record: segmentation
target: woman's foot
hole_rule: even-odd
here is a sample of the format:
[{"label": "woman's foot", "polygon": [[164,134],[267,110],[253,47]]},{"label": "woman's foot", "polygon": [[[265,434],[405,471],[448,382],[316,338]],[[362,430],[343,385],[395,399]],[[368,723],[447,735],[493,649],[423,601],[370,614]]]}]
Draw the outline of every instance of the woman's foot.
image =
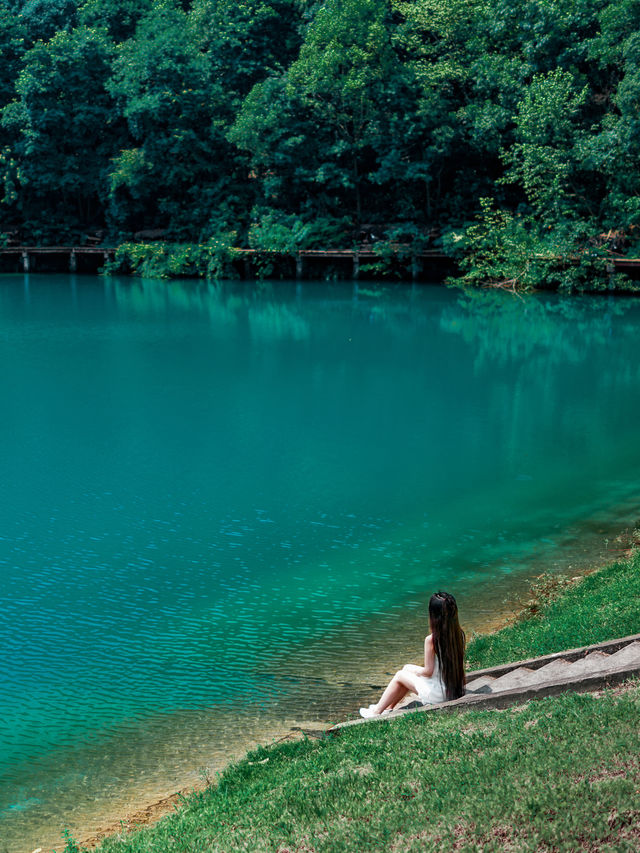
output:
[{"label": "woman's foot", "polygon": [[376,707],[375,705],[371,705],[368,707],[361,707],[359,710],[360,716],[365,719],[369,719],[379,715],[378,714],[375,709]]}]

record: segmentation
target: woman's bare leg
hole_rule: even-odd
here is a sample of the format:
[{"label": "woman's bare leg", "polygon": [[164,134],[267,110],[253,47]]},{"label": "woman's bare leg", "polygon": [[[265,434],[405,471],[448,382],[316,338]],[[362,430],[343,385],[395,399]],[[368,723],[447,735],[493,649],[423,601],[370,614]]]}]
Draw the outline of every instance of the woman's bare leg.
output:
[{"label": "woman's bare leg", "polygon": [[409,692],[417,692],[417,687],[413,677],[413,673],[404,669],[397,672],[392,678],[374,709],[375,714],[379,714],[388,708],[394,707]]}]

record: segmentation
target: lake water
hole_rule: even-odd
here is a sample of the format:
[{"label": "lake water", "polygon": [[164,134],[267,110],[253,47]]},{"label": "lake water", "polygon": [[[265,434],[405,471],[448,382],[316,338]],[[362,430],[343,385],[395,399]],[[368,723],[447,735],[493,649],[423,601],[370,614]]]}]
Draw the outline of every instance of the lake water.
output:
[{"label": "lake water", "polygon": [[476,293],[470,297],[441,286],[374,286],[322,283],[221,284],[160,282],[60,276],[4,276],[0,278],[0,474],[0,852],[19,853],[59,842],[66,826],[78,837],[132,808],[213,775],[230,757],[297,727],[339,719],[370,698],[388,669],[420,655],[428,596],[440,587],[457,594],[464,626],[477,629],[494,616],[532,573],[576,567],[617,528],[640,517],[640,300]]}]

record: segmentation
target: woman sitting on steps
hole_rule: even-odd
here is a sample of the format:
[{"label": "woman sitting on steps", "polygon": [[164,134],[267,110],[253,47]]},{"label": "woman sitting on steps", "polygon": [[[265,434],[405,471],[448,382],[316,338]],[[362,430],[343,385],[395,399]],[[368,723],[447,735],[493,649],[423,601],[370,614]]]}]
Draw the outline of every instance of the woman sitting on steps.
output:
[{"label": "woman sitting on steps", "polygon": [[407,664],[395,674],[377,703],[360,709],[360,715],[366,719],[374,717],[392,709],[410,692],[416,693],[423,704],[432,704],[460,698],[465,692],[464,658],[465,636],[459,624],[457,604],[453,596],[445,592],[438,592],[432,596],[429,602],[429,620],[431,633],[424,640],[424,666]]}]

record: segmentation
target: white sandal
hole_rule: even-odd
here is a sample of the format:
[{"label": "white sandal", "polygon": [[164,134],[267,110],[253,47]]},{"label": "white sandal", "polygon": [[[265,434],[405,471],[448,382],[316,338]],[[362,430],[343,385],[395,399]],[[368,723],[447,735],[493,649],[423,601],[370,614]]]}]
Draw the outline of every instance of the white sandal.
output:
[{"label": "white sandal", "polygon": [[368,707],[361,707],[359,710],[360,716],[366,719],[370,719],[376,716],[380,716],[374,711],[375,705],[371,705]]}]

